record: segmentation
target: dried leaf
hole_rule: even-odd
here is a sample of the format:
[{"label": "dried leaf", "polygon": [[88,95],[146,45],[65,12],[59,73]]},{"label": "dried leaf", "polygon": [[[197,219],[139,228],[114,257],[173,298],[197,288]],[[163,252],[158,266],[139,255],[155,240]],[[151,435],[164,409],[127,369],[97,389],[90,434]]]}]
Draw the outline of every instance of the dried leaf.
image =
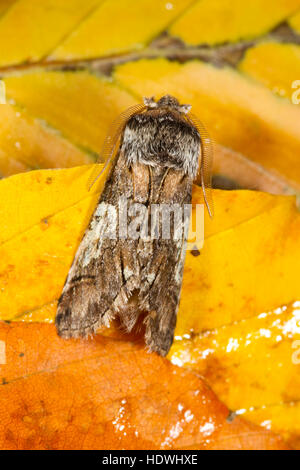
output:
[{"label": "dried leaf", "polygon": [[[65,136],[78,145],[96,153],[99,153],[110,124],[124,109],[136,103],[136,99],[128,93],[110,82],[107,78],[98,77],[86,71],[80,72],[45,71],[41,70],[31,73],[10,75],[5,78],[7,96],[12,99],[19,105],[24,106],[29,113],[49,123],[52,127],[60,130]],[[65,166],[61,161],[61,167]]]},{"label": "dried leaf", "polygon": [[13,4],[15,0],[1,0],[0,5],[0,15],[4,14],[7,9]]},{"label": "dried leaf", "polygon": [[239,65],[239,69],[243,72],[261,83],[272,90],[276,94],[287,99],[292,103],[292,95],[296,90],[292,88],[292,84],[300,75],[300,46],[292,44],[282,44],[274,42],[266,42],[258,45],[248,50],[244,58]]},{"label": "dried leaf", "polygon": [[[225,183],[228,182],[234,184],[234,189],[244,188],[268,192],[272,194],[293,194],[300,191],[300,184],[289,181],[276,172],[268,170],[237,152],[223,146],[215,143],[214,147],[213,168],[214,182],[218,182],[218,178],[221,178],[221,183],[225,178]],[[227,189],[226,187],[218,186],[213,186],[222,189]]]},{"label": "dried leaf", "polygon": [[295,347],[300,338],[300,301],[258,315],[195,334],[190,335],[190,339],[177,338],[168,356],[173,363],[194,370],[204,376],[217,394],[231,409],[260,425],[279,433],[294,447],[299,449],[299,435],[300,387],[299,366],[293,358],[296,352]]},{"label": "dried leaf", "polygon": [[50,325],[26,325],[22,324],[6,325],[0,322],[0,339],[6,343],[6,365],[1,366],[1,377],[0,393],[2,405],[0,409],[0,449],[208,449],[286,449],[280,438],[262,429],[237,418],[227,423],[228,410],[198,376],[172,365],[166,360],[154,354],[149,354],[138,344],[98,337],[85,341],[64,341],[57,336],[54,327]]},{"label": "dried leaf", "polygon": [[39,122],[26,113],[14,106],[1,104],[0,107],[0,176],[5,176],[35,168],[46,167],[68,167],[91,162],[91,157],[72,145],[72,144],[56,133],[46,128]]},{"label": "dried leaf", "polygon": [[203,1],[197,2],[180,17],[172,26],[170,30],[171,34],[179,37],[187,43],[192,45],[205,44],[213,45],[230,41],[234,42],[243,39],[251,39],[265,34],[272,29],[278,24],[282,22],[299,8],[300,4],[299,0],[283,0],[274,2],[269,0],[253,0],[246,5],[239,0],[232,0],[229,2],[225,0],[201,0]]},{"label": "dried leaf", "polygon": [[70,60],[122,54],[129,51],[141,49],[161,32],[193,2],[190,0],[172,0],[172,2],[157,0],[137,0],[133,2],[126,0],[110,0],[102,3],[98,9],[89,17],[50,55],[49,60]]},{"label": "dried leaf", "polygon": [[99,2],[99,0],[86,0],[83,2],[80,0],[42,0],[19,0],[13,4],[7,12],[0,20],[0,44],[6,44],[1,49],[0,62],[0,66],[6,66],[26,62],[38,61],[51,52],[57,45]]},{"label": "dried leaf", "polygon": [[288,20],[289,24],[295,32],[300,33],[300,11],[297,11],[295,15],[294,15]]}]

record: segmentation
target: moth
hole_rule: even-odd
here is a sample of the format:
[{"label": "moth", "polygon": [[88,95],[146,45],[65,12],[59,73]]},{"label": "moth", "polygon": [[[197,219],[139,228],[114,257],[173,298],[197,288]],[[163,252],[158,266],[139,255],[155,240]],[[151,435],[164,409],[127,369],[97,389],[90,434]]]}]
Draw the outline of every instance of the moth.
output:
[{"label": "moth", "polygon": [[[144,103],[130,108],[119,117],[105,141],[102,154],[111,165],[103,191],[75,256],[58,303],[56,318],[57,333],[63,338],[86,337],[95,333],[100,327],[108,326],[113,319],[118,316],[123,327],[130,332],[141,318],[145,329],[145,342],[149,351],[154,351],[164,357],[172,345],[180,296],[186,248],[186,229],[176,238],[174,226],[167,238],[161,236],[162,218],[153,216],[151,208],[158,205],[182,207],[191,203],[193,181],[198,177],[203,189],[204,200],[210,215],[212,215],[211,194],[211,165],[212,151],[211,142],[203,125],[190,113],[191,105],[180,105],[175,97],[165,95],[157,101],[153,98],[144,98]],[[151,222],[154,236],[141,236],[141,230],[132,231],[138,236],[128,236],[126,230],[120,235],[122,218],[120,201],[126,201],[126,217],[140,229]],[[135,204],[142,205],[146,209],[136,219]]]}]

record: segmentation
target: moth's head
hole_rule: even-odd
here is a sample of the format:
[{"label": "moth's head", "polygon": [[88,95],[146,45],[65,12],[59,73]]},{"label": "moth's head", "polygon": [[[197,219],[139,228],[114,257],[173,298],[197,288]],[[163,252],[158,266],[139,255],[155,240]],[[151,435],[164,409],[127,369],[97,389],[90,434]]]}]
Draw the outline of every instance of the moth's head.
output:
[{"label": "moth's head", "polygon": [[154,108],[161,109],[165,108],[167,109],[176,111],[180,113],[187,114],[191,109],[191,105],[187,104],[184,104],[180,105],[179,101],[174,97],[170,95],[165,95],[156,102],[153,96],[148,98],[144,96],[144,102],[145,106],[149,109],[156,109]]},{"label": "moth's head", "polygon": [[188,175],[193,179],[195,178],[197,173],[200,150],[200,136],[198,130],[188,118],[187,113],[191,107],[188,105],[180,105],[178,101],[175,97],[169,95],[165,95],[156,102],[153,98],[144,98],[144,103],[146,108],[130,117],[125,126],[124,131],[121,148],[124,153],[128,165],[138,162],[146,165],[170,168],[181,171]]}]

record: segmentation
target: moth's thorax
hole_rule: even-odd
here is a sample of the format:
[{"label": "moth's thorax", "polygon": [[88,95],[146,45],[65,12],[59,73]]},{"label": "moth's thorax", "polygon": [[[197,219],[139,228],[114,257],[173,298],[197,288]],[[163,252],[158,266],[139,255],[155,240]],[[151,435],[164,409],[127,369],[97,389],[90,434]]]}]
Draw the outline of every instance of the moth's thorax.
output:
[{"label": "moth's thorax", "polygon": [[143,113],[136,114],[129,119],[124,130],[121,146],[121,150],[124,154],[128,167],[137,162],[152,166],[157,166],[173,168],[182,171],[194,179],[197,173],[200,148],[200,138],[198,130],[185,118],[177,111],[170,106],[166,106],[162,108],[150,109]]}]

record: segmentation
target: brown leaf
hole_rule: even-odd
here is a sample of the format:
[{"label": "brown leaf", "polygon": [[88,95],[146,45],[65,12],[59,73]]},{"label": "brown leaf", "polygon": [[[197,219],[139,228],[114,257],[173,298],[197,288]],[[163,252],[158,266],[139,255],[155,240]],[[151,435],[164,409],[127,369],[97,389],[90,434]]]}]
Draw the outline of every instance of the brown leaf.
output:
[{"label": "brown leaf", "polygon": [[11,325],[0,323],[0,339],[5,342],[6,354],[2,354],[1,378],[0,393],[0,449],[227,449],[286,449],[284,442],[271,433],[237,418],[227,422],[229,411],[198,376],[175,366],[155,354],[148,354],[138,342],[134,343],[110,339],[99,336],[88,340],[63,340],[58,337],[52,325],[15,323]]}]

